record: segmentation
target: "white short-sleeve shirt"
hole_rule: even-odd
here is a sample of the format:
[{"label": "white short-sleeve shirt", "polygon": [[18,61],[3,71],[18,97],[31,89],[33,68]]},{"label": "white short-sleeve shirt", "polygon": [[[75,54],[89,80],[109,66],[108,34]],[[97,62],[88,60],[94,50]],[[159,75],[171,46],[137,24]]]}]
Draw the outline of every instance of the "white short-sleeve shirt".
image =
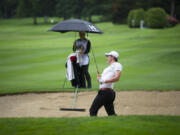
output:
[{"label": "white short-sleeve shirt", "polygon": [[[116,71],[118,71],[122,72],[123,67],[122,66],[120,63],[116,62],[112,63],[111,65],[104,69],[103,73],[102,73],[101,77],[103,80],[107,80],[113,78],[115,75]],[[100,89],[103,88],[109,88],[113,89],[114,85],[114,83],[102,83],[104,84],[100,84]]]},{"label": "white short-sleeve shirt", "polygon": [[82,58],[82,61],[80,62],[80,66],[84,65],[88,65],[89,63],[89,58],[88,54],[80,54]]}]

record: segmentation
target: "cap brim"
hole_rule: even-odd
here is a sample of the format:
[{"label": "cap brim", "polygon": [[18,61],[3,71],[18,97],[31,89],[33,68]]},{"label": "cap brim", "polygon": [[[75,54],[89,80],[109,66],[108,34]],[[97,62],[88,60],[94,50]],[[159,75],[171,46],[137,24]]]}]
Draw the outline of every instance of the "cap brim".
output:
[{"label": "cap brim", "polygon": [[105,53],[105,56],[110,56],[110,54],[109,53]]}]

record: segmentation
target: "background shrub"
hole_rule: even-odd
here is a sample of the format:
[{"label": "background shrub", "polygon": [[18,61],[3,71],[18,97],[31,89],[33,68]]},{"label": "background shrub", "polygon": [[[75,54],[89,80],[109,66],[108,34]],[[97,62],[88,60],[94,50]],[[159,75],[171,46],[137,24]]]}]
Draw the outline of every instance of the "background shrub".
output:
[{"label": "background shrub", "polygon": [[133,17],[135,10],[130,10],[129,14],[128,15],[127,22],[129,27],[133,27],[132,23],[132,19],[135,17]]},{"label": "background shrub", "polygon": [[[139,27],[140,25],[140,21],[143,20],[144,20],[144,11],[141,7],[140,9],[135,9],[130,11],[128,15],[128,23],[129,27]],[[132,24],[132,20],[134,20],[134,25]]]},{"label": "background shrub", "polygon": [[167,26],[166,15],[166,13],[164,9],[160,8],[151,8],[146,12],[145,17],[145,21],[148,27],[153,28],[163,28]]}]

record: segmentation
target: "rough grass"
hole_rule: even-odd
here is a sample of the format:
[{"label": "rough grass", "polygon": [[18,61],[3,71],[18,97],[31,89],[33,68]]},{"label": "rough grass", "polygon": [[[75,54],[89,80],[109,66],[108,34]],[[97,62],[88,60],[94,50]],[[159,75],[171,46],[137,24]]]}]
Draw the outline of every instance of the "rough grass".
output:
[{"label": "rough grass", "polygon": [[[61,91],[72,90],[70,82],[66,83],[65,89],[61,89],[64,81],[66,69],[65,68],[66,57],[72,52],[72,44],[75,39],[75,33],[69,33],[63,34],[52,32],[47,32],[48,29],[51,28],[52,24],[42,24],[43,20],[39,18],[40,25],[32,25],[32,18],[20,19],[0,20],[0,93],[7,93],[37,91]],[[180,90],[180,60],[179,62],[180,54],[180,25],[173,28],[161,29],[131,29],[126,25],[114,25],[110,23],[98,23],[97,26],[105,33],[101,35],[95,34],[89,34],[89,37],[92,43],[99,68],[101,72],[107,65],[104,53],[113,50],[119,51],[120,56],[119,61],[123,66],[124,69],[120,81],[115,86],[115,90]],[[91,61],[89,70],[92,78],[93,90],[98,89],[98,85],[95,80],[96,76],[96,70],[92,55],[90,54]]]},{"label": "rough grass", "polygon": [[91,118],[36,118],[0,118],[0,134],[3,135],[154,135],[152,134],[161,135],[179,135],[180,129],[180,116],[118,116],[116,117],[105,117],[95,118],[97,117]]}]

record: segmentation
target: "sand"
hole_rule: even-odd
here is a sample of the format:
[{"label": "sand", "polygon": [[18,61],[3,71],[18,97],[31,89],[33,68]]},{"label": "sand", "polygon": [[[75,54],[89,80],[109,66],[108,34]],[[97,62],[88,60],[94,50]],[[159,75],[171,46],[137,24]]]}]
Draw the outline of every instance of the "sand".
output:
[{"label": "sand", "polygon": [[[93,100],[98,92],[94,91],[92,92],[79,92],[78,97],[76,104],[76,108],[85,108],[86,110],[85,112],[63,111],[58,110],[62,107],[67,107],[71,109],[74,95],[75,94],[70,92],[50,93],[32,94],[34,93],[16,95],[0,96],[0,117],[72,117],[89,116],[89,109]],[[119,92],[116,92],[116,98],[114,103],[115,105],[115,110],[118,115],[180,115],[180,91],[166,91],[162,92],[158,91],[123,91]],[[107,115],[103,106],[98,112],[98,116],[107,116]]]}]

